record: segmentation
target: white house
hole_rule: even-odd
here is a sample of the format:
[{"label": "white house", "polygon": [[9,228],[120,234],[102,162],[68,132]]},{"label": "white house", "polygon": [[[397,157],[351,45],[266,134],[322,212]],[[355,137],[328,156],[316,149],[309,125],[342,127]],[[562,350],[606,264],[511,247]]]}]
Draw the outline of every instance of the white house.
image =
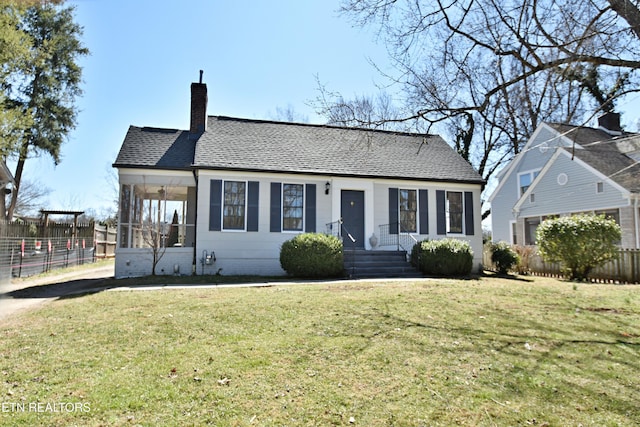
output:
[{"label": "white house", "polygon": [[151,229],[161,223],[164,251],[156,269],[159,274],[240,274],[283,275],[278,258],[281,244],[301,232],[334,232],[344,236],[345,246],[367,251],[400,248],[396,243],[401,235],[410,241],[451,237],[468,240],[473,248],[475,269],[481,268],[482,242],[480,195],[483,181],[473,168],[438,136],[307,124],[255,120],[207,115],[207,87],[201,82],[191,84],[191,125],[189,131],[130,126],[114,165],[119,170],[120,208],[115,277],[150,275],[152,264],[148,238]]},{"label": "white house", "polygon": [[604,214],[616,220],[622,229],[621,248],[640,248],[640,143],[640,135],[621,132],[619,114],[609,113],[599,118],[599,128],[558,124],[544,123],[539,126],[521,151],[503,170],[499,176],[499,183],[490,197],[492,215],[492,233],[494,241],[505,241],[514,244],[535,244],[536,227],[547,217],[586,213]]}]

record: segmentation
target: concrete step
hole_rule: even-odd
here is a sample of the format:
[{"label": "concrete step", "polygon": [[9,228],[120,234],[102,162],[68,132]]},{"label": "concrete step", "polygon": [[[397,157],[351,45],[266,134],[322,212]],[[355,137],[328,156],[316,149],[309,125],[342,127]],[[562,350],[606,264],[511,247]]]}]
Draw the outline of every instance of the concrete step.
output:
[{"label": "concrete step", "polygon": [[344,264],[345,270],[350,277],[355,278],[394,278],[398,277],[415,278],[422,277],[422,274],[407,262],[406,257],[406,252],[402,251],[371,251],[357,250],[355,251],[345,251],[344,256]]}]

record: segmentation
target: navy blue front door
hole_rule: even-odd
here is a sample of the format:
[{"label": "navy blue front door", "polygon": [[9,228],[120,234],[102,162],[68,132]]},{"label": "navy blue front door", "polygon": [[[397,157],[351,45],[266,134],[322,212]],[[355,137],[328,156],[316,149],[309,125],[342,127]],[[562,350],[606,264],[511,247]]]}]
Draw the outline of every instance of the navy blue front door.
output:
[{"label": "navy blue front door", "polygon": [[343,230],[342,230],[344,249],[355,247],[358,248],[364,248],[364,191],[342,190],[341,195],[341,214],[343,222]]}]

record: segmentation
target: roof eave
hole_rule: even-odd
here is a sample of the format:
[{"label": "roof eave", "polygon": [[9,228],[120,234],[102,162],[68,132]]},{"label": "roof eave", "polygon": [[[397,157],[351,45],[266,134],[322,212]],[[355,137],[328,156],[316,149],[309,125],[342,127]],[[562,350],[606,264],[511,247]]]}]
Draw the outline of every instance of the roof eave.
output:
[{"label": "roof eave", "polygon": [[351,178],[374,179],[404,180],[415,181],[445,182],[454,183],[472,184],[483,185],[487,182],[482,179],[475,180],[471,179],[449,179],[439,178],[417,177],[381,175],[363,174],[353,174],[330,171],[286,170],[270,170],[255,168],[225,167],[201,166],[193,166],[196,170],[219,171],[247,172],[256,173],[292,174],[297,175],[330,176],[334,177]]}]

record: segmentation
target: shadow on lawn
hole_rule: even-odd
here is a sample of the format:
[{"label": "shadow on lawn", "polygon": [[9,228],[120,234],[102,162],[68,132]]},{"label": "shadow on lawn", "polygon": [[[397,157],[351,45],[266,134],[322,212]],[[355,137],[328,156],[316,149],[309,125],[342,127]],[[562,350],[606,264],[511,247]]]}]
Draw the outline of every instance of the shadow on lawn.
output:
[{"label": "shadow on lawn", "polygon": [[113,280],[102,278],[99,279],[79,279],[49,284],[31,286],[5,293],[4,296],[16,299],[58,298],[74,298],[89,294],[97,293],[117,286],[108,284]]},{"label": "shadow on lawn", "polygon": [[[606,319],[579,336],[572,330],[571,321],[564,324],[551,324],[534,319],[520,318],[518,329],[486,327],[478,325],[451,325],[418,321],[382,311],[372,315],[376,324],[387,326],[368,339],[407,328],[415,328],[442,338],[443,342],[453,338],[453,343],[449,350],[453,361],[457,356],[462,360],[468,360],[466,352],[476,353],[475,362],[489,361],[505,373],[501,388],[506,400],[510,393],[519,394],[526,390],[528,394],[533,391],[541,399],[559,399],[568,405],[573,399],[591,403],[592,407],[583,409],[597,411],[601,408],[629,417],[631,413],[638,422],[637,403],[634,397],[640,390],[640,383],[616,373],[615,367],[625,367],[625,372],[637,372],[640,368],[638,359],[628,355],[640,351],[639,335],[622,333],[633,326],[620,311],[605,311]],[[627,392],[616,397],[596,386],[601,382],[612,383]],[[506,313],[495,313],[497,324],[508,323],[510,315]],[[538,382],[534,389],[527,388],[523,382]]]}]

